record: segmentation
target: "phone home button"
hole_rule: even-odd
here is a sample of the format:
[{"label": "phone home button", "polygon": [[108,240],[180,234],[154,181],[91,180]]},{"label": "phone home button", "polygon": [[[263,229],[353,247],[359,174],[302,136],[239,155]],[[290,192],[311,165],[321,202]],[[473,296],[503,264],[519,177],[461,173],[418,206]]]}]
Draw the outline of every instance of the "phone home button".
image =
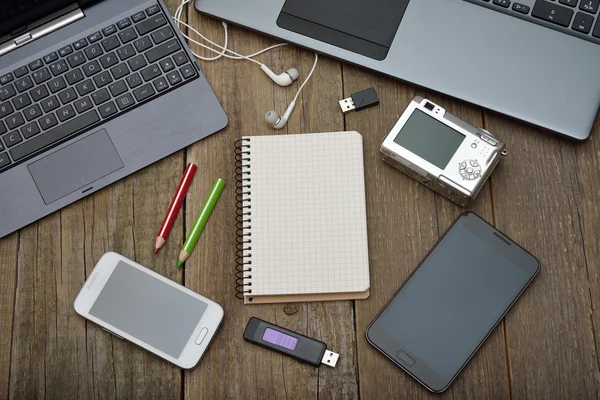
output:
[{"label": "phone home button", "polygon": [[409,367],[412,367],[415,363],[415,359],[413,358],[405,352],[401,350],[397,353],[397,357],[401,362]]},{"label": "phone home button", "polygon": [[208,329],[204,327],[205,328],[202,328],[198,336],[195,341],[196,345],[200,345],[203,341],[208,332]]}]

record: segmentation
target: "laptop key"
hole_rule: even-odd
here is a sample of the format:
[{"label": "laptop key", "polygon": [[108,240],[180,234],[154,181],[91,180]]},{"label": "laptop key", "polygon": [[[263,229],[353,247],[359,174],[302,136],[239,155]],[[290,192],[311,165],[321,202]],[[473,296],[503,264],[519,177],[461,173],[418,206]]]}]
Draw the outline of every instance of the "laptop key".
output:
[{"label": "laptop key", "polygon": [[18,92],[23,92],[33,87],[33,82],[29,76],[26,76],[21,79],[17,79],[15,82],[15,86]]},{"label": "laptop key", "polygon": [[43,69],[33,72],[32,76],[36,84],[40,84],[52,78],[50,72],[47,68],[43,68]]},{"label": "laptop key", "polygon": [[89,96],[78,100],[73,103],[78,113],[82,113],[93,107],[92,101],[91,100]]},{"label": "laptop key", "polygon": [[130,73],[129,69],[125,63],[116,66],[111,69],[111,72],[115,80],[117,80],[129,74]]},{"label": "laptop key", "polygon": [[148,36],[139,39],[134,42],[134,45],[138,52],[142,52],[153,46],[152,42]]},{"label": "laptop key", "polygon": [[105,104],[100,107],[99,108],[100,113],[102,117],[102,118],[106,118],[116,113],[117,109],[113,101],[110,102]]},{"label": "laptop key", "polygon": [[146,18],[146,16],[144,12],[142,11],[132,15],[132,17],[131,18],[134,23],[136,23]]},{"label": "laptop key", "polygon": [[76,69],[68,72],[65,76],[66,79],[69,84],[69,85],[73,85],[80,81],[84,78],[83,74],[80,69]]},{"label": "laptop key", "polygon": [[493,4],[506,8],[508,8],[510,5],[510,0],[493,0]]},{"label": "laptop key", "polygon": [[110,95],[107,90],[103,88],[92,94],[92,98],[95,104],[99,105],[109,100],[110,99]]},{"label": "laptop key", "polygon": [[53,76],[57,76],[67,71],[68,67],[64,59],[61,59],[56,62],[49,65],[50,69],[52,72]]},{"label": "laptop key", "polygon": [[116,99],[116,102],[120,110],[121,109],[122,110],[131,106],[134,105],[134,101],[132,96],[130,96],[132,95],[128,93]]},{"label": "laptop key", "polygon": [[71,45],[68,45],[58,50],[59,54],[62,57],[64,57],[72,53],[73,53],[73,49]]},{"label": "laptop key", "polygon": [[116,32],[117,30],[116,26],[115,25],[111,25],[103,29],[103,32],[105,36],[109,36]]},{"label": "laptop key", "polygon": [[87,40],[84,38],[81,39],[73,43],[72,45],[75,50],[78,50],[82,49],[88,45]]},{"label": "laptop key", "polygon": [[146,12],[148,16],[154,15],[155,14],[160,11],[160,9],[158,5],[154,5],[146,9]]},{"label": "laptop key", "polygon": [[[0,135],[6,133],[7,131],[7,129],[5,125],[1,120],[0,123]],[[0,150],[4,149],[3,148],[0,144]]]},{"label": "laptop key", "polygon": [[16,93],[12,84],[9,84],[9,85],[1,87],[0,90],[0,101],[3,101],[8,99],[11,98],[16,95]]},{"label": "laptop key", "polygon": [[131,27],[129,27],[118,34],[123,44],[125,44],[136,39],[137,37],[135,30]]},{"label": "laptop key", "polygon": [[180,49],[181,47],[176,39],[171,39],[150,50],[145,53],[147,58],[150,63],[152,63],[172,54]]},{"label": "laptop key", "polygon": [[13,71],[14,76],[17,78],[19,78],[27,74],[28,74],[29,70],[28,70],[27,66],[23,66]]},{"label": "laptop key", "polygon": [[58,124],[58,122],[55,116],[51,113],[44,116],[38,120],[39,126],[44,130],[50,129],[52,127]]},{"label": "laptop key", "polygon": [[12,100],[15,109],[19,110],[31,104],[32,103],[30,98],[28,94],[27,93],[23,93]]},{"label": "laptop key", "polygon": [[118,28],[120,29],[124,29],[132,24],[129,18],[125,18],[117,23]]},{"label": "laptop key", "polygon": [[52,144],[70,136],[75,133],[92,125],[100,120],[98,115],[95,110],[91,110],[86,113],[74,118],[63,124],[53,129],[48,131],[44,134],[36,137],[10,150],[13,160],[18,161]]},{"label": "laptop key", "polygon": [[136,54],[131,44],[127,44],[127,45],[117,50],[117,54],[118,54],[121,61],[123,61],[129,58],[134,56]]},{"label": "laptop key", "polygon": [[101,67],[97,60],[94,60],[90,62],[84,65],[83,65],[82,69],[87,78],[88,77],[92,76],[101,71]]},{"label": "laptop key", "polygon": [[95,90],[95,89],[94,85],[90,79],[87,80],[76,85],[76,88],[80,96],[83,96]]},{"label": "laptop key", "polygon": [[187,79],[195,75],[195,73],[193,67],[189,64],[181,68],[180,69],[181,75],[182,73],[184,79]]},{"label": "laptop key", "polygon": [[131,71],[135,71],[144,67],[148,65],[147,64],[143,55],[140,55],[135,57],[128,61],[129,66],[131,70]]},{"label": "laptop key", "polygon": [[167,75],[168,80],[171,85],[175,85],[182,81],[182,79],[178,71],[173,71]]},{"label": "laptop key", "polygon": [[77,52],[67,57],[67,60],[71,68],[73,68],[77,67],[82,64],[84,64],[86,60],[85,57],[82,52]]},{"label": "laptop key", "polygon": [[89,61],[100,56],[104,53],[103,52],[99,44],[96,43],[91,46],[86,48],[84,51]]},{"label": "laptop key", "polygon": [[155,64],[146,68],[141,71],[141,74],[144,80],[147,82],[161,75],[161,71],[159,67]]},{"label": "laptop key", "polygon": [[119,40],[117,36],[111,36],[101,42],[102,46],[106,52],[110,51],[120,46],[120,44]]},{"label": "laptop key", "polygon": [[94,43],[102,39],[102,33],[99,31],[87,36],[89,43]]},{"label": "laptop key", "polygon": [[125,80],[122,80],[117,82],[110,85],[109,88],[110,93],[115,97],[118,96],[127,91],[127,87],[124,81]]},{"label": "laptop key", "polygon": [[28,122],[38,118],[42,115],[42,112],[40,106],[36,104],[33,105],[23,110],[23,113]]},{"label": "laptop key", "polygon": [[60,104],[56,96],[51,96],[51,97],[44,100],[39,104],[41,104],[44,111],[44,112],[48,113],[53,110],[59,107],[61,105]]},{"label": "laptop key", "polygon": [[103,68],[107,69],[117,64],[119,60],[114,52],[105,55],[99,58],[99,60]]},{"label": "laptop key", "polygon": [[38,59],[28,64],[30,70],[33,71],[34,71],[42,67],[43,66],[43,62],[42,59]]},{"label": "laptop key", "polygon": [[161,62],[159,63],[163,72],[167,72],[171,71],[175,67],[171,59],[169,58],[159,61]]},{"label": "laptop key", "polygon": [[[11,164],[11,162],[9,158],[7,153],[0,153],[0,169],[1,169]],[[2,149],[2,146],[0,146],[0,149]]]},{"label": "laptop key", "polygon": [[5,120],[8,128],[10,130],[12,130],[24,124],[25,122],[21,114],[17,113],[12,115]]},{"label": "laptop key", "polygon": [[574,13],[574,11],[568,8],[555,4],[550,3],[546,1],[541,1],[537,0],[535,4],[532,11],[532,16],[564,27],[568,27],[569,26]]},{"label": "laptop key", "polygon": [[172,37],[173,37],[173,32],[169,26],[165,26],[165,27],[151,34],[151,36],[155,44],[159,44]]},{"label": "laptop key", "polygon": [[188,62],[188,59],[184,51],[181,51],[174,55],[173,58],[177,66],[180,66]]},{"label": "laptop key", "polygon": [[13,75],[10,73],[8,73],[0,77],[0,84],[4,85],[13,80]]},{"label": "laptop key", "polygon": [[63,91],[58,94],[59,99],[61,100],[62,104],[66,104],[78,98],[77,94],[73,88],[69,87]]},{"label": "laptop key", "polygon": [[594,31],[592,33],[593,36],[599,38],[600,38],[600,19],[599,19],[595,26]]},{"label": "laptop key", "polygon": [[55,93],[65,88],[67,86],[63,77],[60,76],[53,79],[48,82],[48,86],[51,92]]},{"label": "laptop key", "polygon": [[166,17],[162,14],[158,14],[152,16],[148,19],[141,22],[136,25],[137,30],[139,35],[142,36],[166,24],[167,24]]},{"label": "laptop key", "polygon": [[150,97],[156,93],[152,86],[153,85],[149,83],[145,85],[140,87],[139,88],[134,90],[133,93],[137,100],[138,101],[140,102]]},{"label": "laptop key", "polygon": [[143,83],[138,73],[136,73],[132,75],[127,77],[126,79],[129,86],[132,89],[142,84]]},{"label": "laptop key", "polygon": [[74,117],[75,115],[75,111],[71,105],[67,105],[57,110],[56,113],[60,121],[63,122]]},{"label": "laptop key", "polygon": [[518,3],[513,3],[512,10],[519,12],[523,14],[528,14],[530,10],[530,7],[526,5]]},{"label": "laptop key", "polygon": [[13,147],[19,143],[23,141],[23,140],[19,132],[15,131],[7,134],[2,137],[4,143],[7,148],[9,148]]},{"label": "laptop key", "polygon": [[97,89],[98,88],[105,86],[109,84],[113,81],[109,72],[110,71],[105,71],[100,74],[94,77],[94,81],[96,85]]},{"label": "laptop key", "polygon": [[575,7],[577,4],[578,0],[559,0],[559,3],[562,4],[572,7]]},{"label": "laptop key", "polygon": [[0,118],[2,118],[12,113],[14,110],[10,102],[6,102],[1,104],[0,105]]},{"label": "laptop key", "polygon": [[43,57],[45,63],[48,64],[49,64],[57,60],[58,58],[58,56],[56,52],[53,52]]},{"label": "laptop key", "polygon": [[165,78],[163,77],[161,77],[153,81],[153,84],[157,91],[158,92],[160,92],[167,89],[169,86]]},{"label": "laptop key", "polygon": [[594,22],[594,17],[588,14],[582,12],[578,12],[575,16],[574,21],[573,19],[572,29],[582,33],[587,34],[591,31],[592,26]]},{"label": "laptop key", "polygon": [[41,86],[36,87],[29,92],[30,95],[33,101],[36,102],[48,96],[50,94],[49,93],[45,85],[41,85]]},{"label": "laptop key", "polygon": [[581,10],[594,14],[597,12],[600,4],[600,0],[582,0],[580,6],[579,5],[580,10]]},{"label": "laptop key", "polygon": [[29,139],[34,136],[40,133],[40,129],[35,121],[26,125],[20,129],[21,133],[25,139]]}]

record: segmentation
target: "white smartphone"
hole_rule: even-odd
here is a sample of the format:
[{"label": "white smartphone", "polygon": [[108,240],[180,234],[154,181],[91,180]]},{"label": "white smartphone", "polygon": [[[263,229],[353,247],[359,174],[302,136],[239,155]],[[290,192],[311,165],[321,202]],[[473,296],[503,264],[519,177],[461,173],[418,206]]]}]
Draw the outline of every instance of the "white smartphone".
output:
[{"label": "white smartphone", "polygon": [[223,308],[215,302],[194,292],[179,284],[117,253],[110,252],[103,255],[84,284],[74,303],[75,311],[85,318],[99,325],[116,336],[129,341],[184,369],[192,368],[197,365],[221,324],[224,314]]}]

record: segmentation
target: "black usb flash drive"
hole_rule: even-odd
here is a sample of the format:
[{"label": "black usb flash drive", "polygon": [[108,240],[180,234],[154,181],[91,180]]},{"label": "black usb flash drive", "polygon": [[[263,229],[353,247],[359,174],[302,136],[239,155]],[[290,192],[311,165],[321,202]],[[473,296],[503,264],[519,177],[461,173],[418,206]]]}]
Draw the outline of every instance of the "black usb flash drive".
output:
[{"label": "black usb flash drive", "polygon": [[262,320],[252,316],[248,322],[247,326],[244,333],[244,339],[249,342],[283,354],[314,366],[318,366],[322,363],[331,367],[335,367],[340,355],[327,349],[327,345],[323,342],[308,337]]}]

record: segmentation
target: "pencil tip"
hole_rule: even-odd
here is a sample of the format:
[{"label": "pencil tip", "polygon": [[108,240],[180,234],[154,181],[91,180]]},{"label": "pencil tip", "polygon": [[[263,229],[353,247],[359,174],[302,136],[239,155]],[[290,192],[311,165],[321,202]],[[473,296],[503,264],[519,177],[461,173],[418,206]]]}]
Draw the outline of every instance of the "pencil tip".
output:
[{"label": "pencil tip", "polygon": [[157,254],[159,250],[159,248],[155,248],[154,253]]},{"label": "pencil tip", "polygon": [[178,261],[178,265],[177,263],[178,268],[181,268],[182,267],[184,263],[182,261]]}]

